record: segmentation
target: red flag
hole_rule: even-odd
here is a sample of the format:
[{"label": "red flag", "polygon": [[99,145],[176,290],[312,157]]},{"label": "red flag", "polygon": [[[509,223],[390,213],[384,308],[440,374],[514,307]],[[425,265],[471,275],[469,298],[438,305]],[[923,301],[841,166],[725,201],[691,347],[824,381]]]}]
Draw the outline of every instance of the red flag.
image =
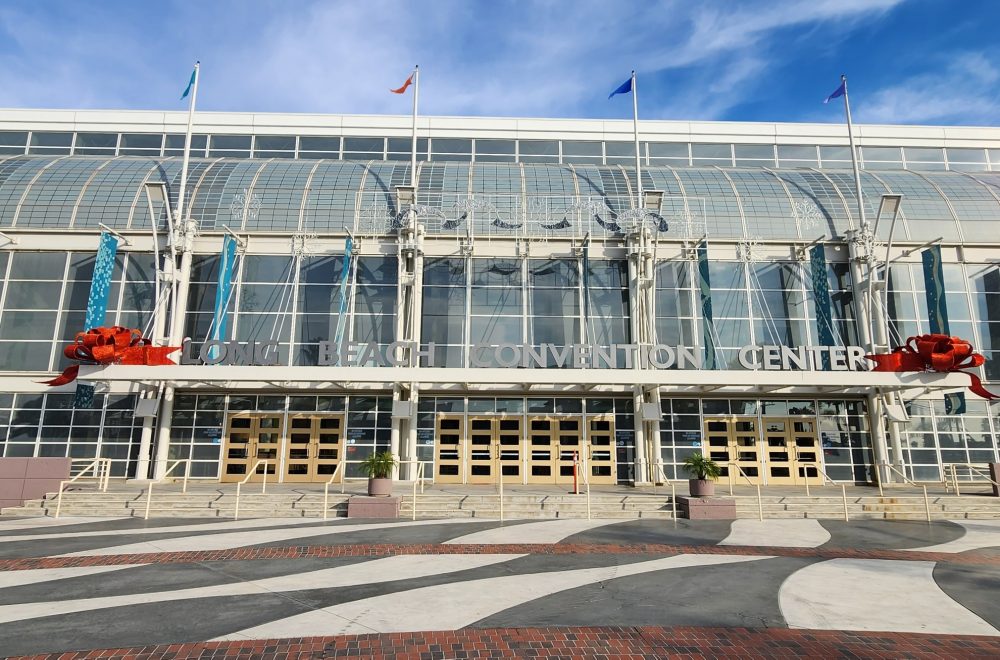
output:
[{"label": "red flag", "polygon": [[411,75],[400,88],[396,89],[391,89],[390,92],[397,94],[401,94],[405,93],[406,89],[412,84],[414,75],[412,73]]}]

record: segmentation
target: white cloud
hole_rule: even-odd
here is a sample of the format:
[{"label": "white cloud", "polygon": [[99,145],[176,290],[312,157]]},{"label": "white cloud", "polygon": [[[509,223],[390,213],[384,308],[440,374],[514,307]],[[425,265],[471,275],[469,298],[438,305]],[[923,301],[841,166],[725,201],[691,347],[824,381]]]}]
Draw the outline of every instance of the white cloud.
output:
[{"label": "white cloud", "polygon": [[[212,109],[333,113],[409,113],[409,98],[389,94],[387,89],[400,84],[414,63],[422,64],[421,106],[423,113],[525,116],[583,116],[608,113],[628,116],[628,103],[602,104],[606,94],[634,68],[640,72],[640,102],[645,102],[644,116],[710,119],[722,116],[748,93],[764,93],[753,85],[781,55],[782,42],[822,24],[827,42],[850,33],[862,18],[869,24],[904,0],[757,0],[690,3],[686,0],[616,3],[601,0],[545,1],[386,0],[280,3],[229,0],[195,4],[178,1],[168,5],[95,5],[67,2],[54,15],[41,4],[11,3],[0,9],[0,29],[12,39],[0,49],[0,105],[74,107],[174,107],[192,59],[204,61],[201,108]],[[672,83],[667,91],[643,86],[642,80],[658,75],[693,81]]]},{"label": "white cloud", "polygon": [[967,123],[994,124],[1000,111],[1000,94],[997,90],[997,82],[1000,78],[1000,69],[984,53],[968,52],[950,56],[937,70],[913,76],[891,86],[880,89],[868,99],[861,99],[852,103],[860,120],[870,123]]}]

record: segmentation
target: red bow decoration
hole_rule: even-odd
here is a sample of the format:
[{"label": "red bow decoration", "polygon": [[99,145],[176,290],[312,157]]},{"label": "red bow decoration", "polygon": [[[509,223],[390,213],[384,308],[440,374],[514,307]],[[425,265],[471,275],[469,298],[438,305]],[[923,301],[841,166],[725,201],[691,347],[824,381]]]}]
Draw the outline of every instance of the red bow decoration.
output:
[{"label": "red bow decoration", "polygon": [[[176,364],[166,356],[181,349],[177,347],[153,347],[149,339],[143,338],[140,330],[116,326],[94,328],[76,335],[74,343],[64,348],[64,354],[67,358],[87,364],[116,364],[157,366]],[[42,383],[52,386],[64,385],[76,380],[79,370],[79,365],[68,366],[58,377]]]},{"label": "red bow decoration", "polygon": [[943,372],[965,372],[971,379],[969,390],[982,397],[990,400],[1000,398],[984,389],[980,378],[975,374],[961,371],[965,369],[978,367],[984,364],[986,360],[984,356],[975,352],[971,344],[963,339],[942,334],[927,334],[908,338],[904,346],[898,347],[888,354],[865,355],[877,364],[872,371],[891,372],[930,371]]}]

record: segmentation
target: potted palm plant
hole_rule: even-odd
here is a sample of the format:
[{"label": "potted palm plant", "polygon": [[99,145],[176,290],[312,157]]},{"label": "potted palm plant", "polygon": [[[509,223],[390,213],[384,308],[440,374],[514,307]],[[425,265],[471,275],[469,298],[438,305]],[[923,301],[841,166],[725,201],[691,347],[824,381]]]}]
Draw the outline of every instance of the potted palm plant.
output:
[{"label": "potted palm plant", "polygon": [[699,453],[695,453],[684,459],[683,468],[693,476],[689,481],[689,492],[692,497],[703,497],[714,496],[714,481],[718,479],[721,474],[721,469],[717,463]]},{"label": "potted palm plant", "polygon": [[361,463],[361,467],[368,475],[368,496],[374,496],[387,497],[391,495],[392,489],[392,483],[391,474],[397,463],[391,451],[388,450],[371,455]]}]

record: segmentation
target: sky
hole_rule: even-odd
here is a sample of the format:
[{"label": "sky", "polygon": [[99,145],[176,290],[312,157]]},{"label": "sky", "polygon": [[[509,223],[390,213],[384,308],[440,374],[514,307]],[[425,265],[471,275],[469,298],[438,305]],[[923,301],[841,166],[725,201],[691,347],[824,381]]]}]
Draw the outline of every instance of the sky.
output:
[{"label": "sky", "polygon": [[179,99],[196,59],[203,62],[198,110],[354,114],[410,114],[412,99],[387,92],[403,83],[416,63],[421,67],[420,114],[579,118],[632,118],[629,96],[606,97],[636,69],[640,119],[842,122],[843,111],[821,102],[848,75],[852,109],[856,122],[1000,126],[1000,0],[327,0],[4,0],[0,7],[0,107],[184,110],[187,103]]}]

